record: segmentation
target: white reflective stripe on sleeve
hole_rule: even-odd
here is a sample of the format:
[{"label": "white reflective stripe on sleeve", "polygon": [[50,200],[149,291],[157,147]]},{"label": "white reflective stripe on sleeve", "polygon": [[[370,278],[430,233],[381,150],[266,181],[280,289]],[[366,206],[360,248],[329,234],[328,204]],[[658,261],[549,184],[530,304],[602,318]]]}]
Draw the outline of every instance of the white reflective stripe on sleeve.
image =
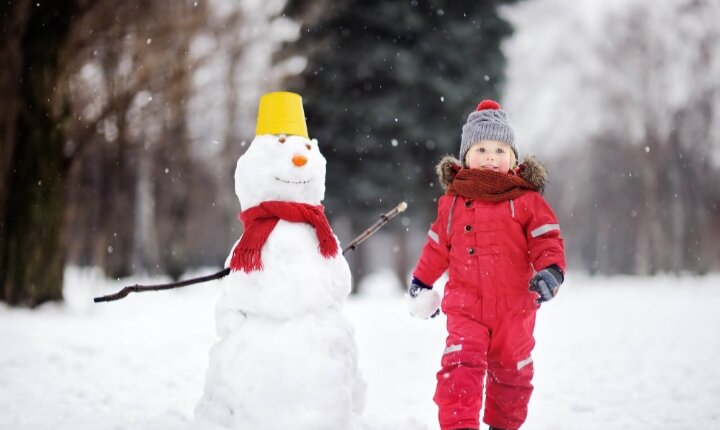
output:
[{"label": "white reflective stripe on sleeve", "polygon": [[517,363],[517,370],[519,370],[521,369],[527,365],[533,362],[532,356],[527,358]]},{"label": "white reflective stripe on sleeve", "polygon": [[431,230],[428,231],[428,236],[435,242],[439,244],[439,239],[438,234]]},{"label": "white reflective stripe on sleeve", "polygon": [[456,345],[451,345],[445,348],[443,355],[444,354],[448,354],[454,352],[456,352],[462,350],[462,344],[454,344]]},{"label": "white reflective stripe on sleeve", "polygon": [[511,217],[514,218],[515,218],[515,210],[514,201],[511,199],[509,202],[511,210]]},{"label": "white reflective stripe on sleeve", "polygon": [[537,237],[554,230],[559,230],[559,225],[557,224],[548,224],[541,226],[531,231],[531,236],[533,237]]}]

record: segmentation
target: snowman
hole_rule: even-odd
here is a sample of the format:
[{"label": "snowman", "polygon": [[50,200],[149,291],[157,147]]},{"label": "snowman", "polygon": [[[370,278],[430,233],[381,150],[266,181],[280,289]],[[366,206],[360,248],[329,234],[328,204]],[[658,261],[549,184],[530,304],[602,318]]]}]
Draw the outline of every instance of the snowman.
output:
[{"label": "snowman", "polygon": [[321,206],[325,190],[326,162],[315,139],[309,140],[300,95],[286,92],[264,94],[260,101],[255,139],[238,161],[235,174],[235,188],[242,210],[239,216],[244,226],[244,233],[234,246],[226,264],[232,271],[222,282],[223,293],[216,307],[216,329],[220,340],[211,348],[203,395],[195,409],[195,423],[197,429],[238,429],[247,430],[286,429],[314,430],[333,429],[359,429],[364,400],[365,386],[359,375],[353,329],[341,311],[350,289],[350,271]]}]

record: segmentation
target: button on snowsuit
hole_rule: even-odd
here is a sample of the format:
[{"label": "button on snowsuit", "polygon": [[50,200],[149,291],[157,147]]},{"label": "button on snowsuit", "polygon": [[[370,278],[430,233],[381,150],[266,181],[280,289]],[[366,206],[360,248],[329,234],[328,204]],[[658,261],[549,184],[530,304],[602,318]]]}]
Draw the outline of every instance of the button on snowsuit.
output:
[{"label": "button on snowsuit", "polygon": [[439,408],[439,420],[442,429],[478,428],[485,379],[487,374],[484,422],[499,428],[516,429],[524,422],[532,389],[533,367],[531,353],[535,343],[533,333],[537,308],[536,295],[527,289],[533,273],[554,264],[565,270],[563,243],[556,217],[539,192],[530,191],[513,200],[494,202],[467,199],[461,196],[445,195],[439,199],[437,219],[432,225],[413,276],[430,286],[448,269],[449,279],[445,287],[442,309],[447,316],[448,335],[434,398]]}]

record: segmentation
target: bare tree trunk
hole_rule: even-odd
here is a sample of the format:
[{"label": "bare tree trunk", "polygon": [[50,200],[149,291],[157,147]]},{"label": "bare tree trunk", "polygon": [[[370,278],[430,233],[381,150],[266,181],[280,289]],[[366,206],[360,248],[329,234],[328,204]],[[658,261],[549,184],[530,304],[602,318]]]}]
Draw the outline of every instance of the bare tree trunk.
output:
[{"label": "bare tree trunk", "polygon": [[597,229],[595,241],[595,258],[594,265],[599,273],[603,273],[605,274],[613,272],[612,264],[610,260],[610,256],[609,252],[610,246],[611,223],[609,219],[605,218],[609,215],[605,213],[597,217]]},{"label": "bare tree trunk", "polygon": [[[187,128],[187,111],[185,100],[190,96],[190,74],[181,72],[173,86],[166,92],[171,112],[171,117],[168,130],[160,149],[159,162],[156,166],[156,171],[161,179],[157,182],[156,199],[164,217],[156,217],[160,252],[159,254],[161,265],[165,272],[176,281],[188,267],[188,247],[192,245],[188,234],[189,192],[189,183],[193,178],[193,166],[190,159],[189,136]],[[175,67],[182,68],[186,67],[190,35],[181,35],[182,39],[175,48],[177,49],[177,63]]]},{"label": "bare tree trunk", "polygon": [[[244,42],[230,48],[229,63],[226,78],[226,82],[229,92],[227,96],[226,107],[227,121],[224,146],[220,159],[219,168],[220,176],[217,181],[219,185],[216,191],[216,201],[222,223],[221,227],[232,233],[234,237],[238,237],[242,229],[236,215],[240,206],[234,191],[234,173],[237,159],[249,145],[241,146],[241,136],[239,136],[237,123],[243,120],[240,110],[239,98],[241,86],[238,80],[238,71],[241,67],[240,61],[246,46]],[[242,20],[237,25],[243,25]],[[238,19],[243,20],[239,15]]]},{"label": "bare tree trunk", "polygon": [[403,230],[398,230],[393,233],[394,239],[393,243],[394,263],[395,274],[399,281],[400,287],[404,290],[411,263],[410,264],[408,245],[408,233]]},{"label": "bare tree trunk", "polygon": [[[714,249],[717,249],[717,236],[712,234],[713,228],[711,210],[712,186],[717,190],[717,182],[712,183],[707,189],[702,185],[706,183],[707,173],[711,169],[707,159],[702,160],[697,157],[695,159],[696,164],[692,172],[694,185],[689,202],[690,212],[687,222],[690,226],[685,249],[688,258],[687,265],[688,269],[696,273],[705,274],[717,264],[717,260],[713,261]],[[715,191],[715,199],[719,193]],[[719,218],[714,214],[715,219]]]},{"label": "bare tree trunk", "polygon": [[634,273],[638,275],[647,275],[651,273],[652,232],[652,225],[654,219],[656,200],[654,191],[655,187],[654,183],[655,179],[653,171],[655,167],[652,163],[646,161],[641,163],[641,171],[643,187],[643,199],[640,203],[640,212],[641,216],[636,235],[635,256],[635,262]]},{"label": "bare tree trunk", "polygon": [[134,273],[132,257],[135,223],[135,219],[132,215],[135,211],[135,198],[137,175],[137,163],[132,154],[132,149],[127,139],[127,125],[126,116],[128,105],[118,106],[115,120],[118,128],[118,135],[115,141],[115,151],[108,154],[107,162],[111,165],[106,168],[105,179],[108,187],[107,192],[99,197],[105,202],[102,206],[102,234],[105,240],[107,253],[104,259],[103,267],[106,275],[112,278],[120,278],[129,276]]},{"label": "bare tree trunk", "polygon": [[[31,2],[27,0],[17,2],[10,10],[0,14],[0,20],[3,30],[3,36],[0,42],[0,58],[4,59],[0,70],[0,92],[3,96],[0,105],[0,155],[0,243],[4,243],[6,239],[5,224],[6,205],[9,192],[9,177],[12,165],[14,149],[17,143],[16,138],[16,133],[22,100],[18,83],[22,81],[23,64],[22,51],[22,35],[28,19]],[[0,246],[0,262],[4,261],[5,246]]]},{"label": "bare tree trunk", "polygon": [[691,231],[695,244],[690,244],[696,251],[696,255],[692,255],[689,265],[695,273],[704,274],[719,266],[717,235],[713,234],[715,230],[712,220],[720,218],[717,214],[718,208],[713,206],[720,197],[720,193],[717,180],[713,180],[713,170],[718,171],[711,165],[713,140],[712,129],[713,118],[717,115],[713,98],[718,99],[718,89],[711,91],[706,93],[701,101],[694,106],[698,109],[700,125],[696,130],[702,130],[701,141],[705,143],[706,147],[704,151],[692,152],[692,158],[690,171],[693,183],[692,192],[693,199],[690,203],[692,213],[688,222],[692,227]]},{"label": "bare tree trunk", "polygon": [[357,294],[359,291],[358,286],[363,277],[368,273],[366,253],[367,247],[359,246],[352,253],[352,257],[348,261],[350,266],[352,277],[352,283],[351,294]]},{"label": "bare tree trunk", "polygon": [[[35,306],[46,301],[62,300],[63,253],[61,243],[64,214],[64,180],[67,169],[63,152],[64,139],[60,125],[64,116],[59,108],[63,103],[62,85],[56,81],[60,71],[58,56],[63,43],[68,36],[74,11],[73,2],[56,2],[32,9],[27,25],[19,29],[22,36],[20,57],[23,61],[20,83],[20,111],[14,127],[9,127],[8,131],[14,131],[14,135],[8,136],[13,149],[8,178],[9,191],[3,213],[0,270],[1,299],[13,305]],[[11,10],[15,12],[27,4],[21,3]]]},{"label": "bare tree trunk", "polygon": [[138,178],[136,186],[136,200],[135,205],[136,211],[134,215],[136,228],[134,232],[133,249],[133,263],[136,269],[139,269],[149,273],[156,273],[159,265],[158,238],[156,230],[155,213],[155,200],[152,188],[152,183],[151,174],[153,162],[150,158],[142,156],[138,158]]},{"label": "bare tree trunk", "polygon": [[678,113],[674,119],[675,126],[670,136],[669,166],[667,174],[669,183],[668,191],[669,197],[669,231],[669,240],[672,245],[668,250],[669,266],[674,272],[679,273],[686,265],[686,251],[684,246],[687,234],[688,212],[688,196],[691,192],[692,183],[683,175],[684,171],[683,165],[686,161],[683,156],[678,129],[682,123],[682,113]]}]

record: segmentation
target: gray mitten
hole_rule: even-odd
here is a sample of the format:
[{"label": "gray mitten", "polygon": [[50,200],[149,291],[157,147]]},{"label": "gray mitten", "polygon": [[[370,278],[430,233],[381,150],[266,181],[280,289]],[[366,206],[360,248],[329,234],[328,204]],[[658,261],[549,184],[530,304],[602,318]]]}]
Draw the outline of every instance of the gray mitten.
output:
[{"label": "gray mitten", "polygon": [[539,296],[535,301],[539,304],[551,300],[558,292],[560,286],[564,279],[563,275],[558,266],[552,265],[547,268],[537,272],[529,282],[529,290],[536,292]]}]

